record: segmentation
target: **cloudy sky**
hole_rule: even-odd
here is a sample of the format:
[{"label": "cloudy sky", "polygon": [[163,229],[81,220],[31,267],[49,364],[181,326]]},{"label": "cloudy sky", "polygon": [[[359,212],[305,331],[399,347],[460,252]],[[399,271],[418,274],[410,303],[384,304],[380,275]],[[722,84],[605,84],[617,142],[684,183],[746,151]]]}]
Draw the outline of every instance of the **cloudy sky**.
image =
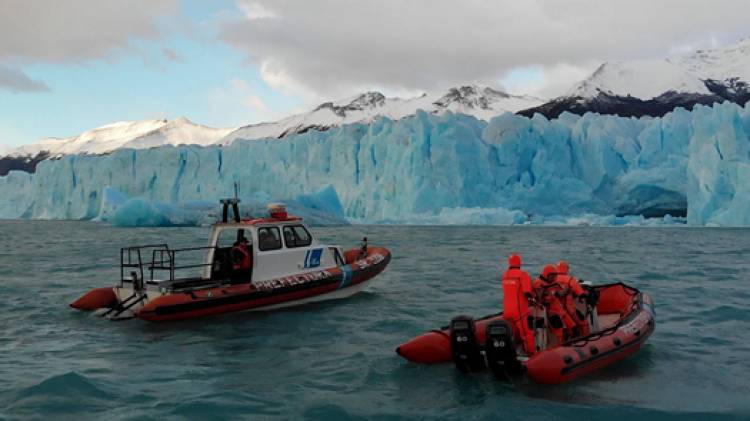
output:
[{"label": "cloudy sky", "polygon": [[446,1],[438,0],[298,0],[253,1],[145,0],[0,0],[0,149],[31,142],[45,136],[68,136],[117,120],[185,117],[206,125],[228,127],[276,119],[326,101],[374,89],[390,95],[409,96],[465,83],[484,83],[510,91],[548,97],[560,95],[604,61],[665,57],[728,44],[750,35],[747,19],[750,3],[746,0],[648,0],[611,1],[603,0]]}]

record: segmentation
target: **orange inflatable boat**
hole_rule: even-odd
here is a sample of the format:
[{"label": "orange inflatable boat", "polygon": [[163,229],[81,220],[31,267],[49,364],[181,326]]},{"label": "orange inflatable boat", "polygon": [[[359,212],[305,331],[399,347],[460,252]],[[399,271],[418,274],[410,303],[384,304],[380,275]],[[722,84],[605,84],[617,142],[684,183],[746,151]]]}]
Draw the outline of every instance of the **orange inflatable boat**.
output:
[{"label": "orange inflatable boat", "polygon": [[509,323],[502,318],[502,313],[491,315],[475,321],[466,315],[453,318],[451,325],[421,335],[399,346],[395,351],[402,357],[413,362],[427,364],[454,362],[461,371],[478,371],[489,367],[498,377],[507,378],[525,375],[535,382],[545,384],[556,384],[571,381],[623,359],[637,352],[655,329],[655,315],[653,302],[650,296],[622,283],[615,283],[592,287],[599,295],[598,303],[588,311],[591,333],[559,344],[550,343],[555,338],[548,334],[543,323],[536,325],[537,343],[542,349],[531,356],[523,355],[519,342]]}]

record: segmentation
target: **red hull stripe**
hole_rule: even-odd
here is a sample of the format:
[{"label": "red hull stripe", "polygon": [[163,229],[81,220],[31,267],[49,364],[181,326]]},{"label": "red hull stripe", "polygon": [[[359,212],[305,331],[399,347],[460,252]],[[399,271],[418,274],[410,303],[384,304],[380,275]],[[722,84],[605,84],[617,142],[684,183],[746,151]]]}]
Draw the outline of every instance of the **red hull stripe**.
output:
[{"label": "red hull stripe", "polygon": [[341,281],[341,275],[339,274],[332,277],[322,279],[300,285],[296,285],[265,291],[254,291],[246,294],[242,294],[192,301],[179,304],[164,306],[159,306],[154,309],[154,314],[159,315],[168,315],[185,312],[252,302],[263,300],[269,298],[280,297],[300,291],[313,291],[320,287],[328,285],[334,285]]},{"label": "red hull stripe", "polygon": [[391,257],[390,252],[384,251],[380,253],[382,258],[379,262],[372,264],[366,264],[362,261],[354,262],[345,269],[350,273],[349,277],[350,281],[343,286],[346,277],[341,267],[315,273],[320,278],[312,281],[268,289],[256,290],[246,293],[195,299],[187,291],[184,295],[187,301],[174,304],[158,305],[152,308],[146,307],[139,312],[137,317],[151,321],[181,319],[249,309],[302,299],[331,292],[342,287],[344,288],[356,285],[372,278],[384,270]]}]

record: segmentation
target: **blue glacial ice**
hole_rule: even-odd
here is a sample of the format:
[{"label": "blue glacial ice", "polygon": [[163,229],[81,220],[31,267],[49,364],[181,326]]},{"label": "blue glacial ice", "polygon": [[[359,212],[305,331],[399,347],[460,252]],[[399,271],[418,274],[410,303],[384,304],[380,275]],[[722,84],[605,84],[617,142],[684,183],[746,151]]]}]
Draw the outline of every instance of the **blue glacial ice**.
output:
[{"label": "blue glacial ice", "polygon": [[246,214],[259,214],[267,201],[285,201],[293,211],[314,219],[315,223],[367,222],[371,223],[498,224],[550,223],[571,224],[654,224],[645,218],[670,216],[665,223],[686,221],[690,225],[750,226],[750,107],[726,103],[711,107],[697,106],[692,110],[677,109],[661,118],[625,118],[614,116],[564,114],[551,121],[540,115],[528,118],[511,114],[498,115],[488,123],[463,114],[432,115],[423,112],[395,121],[382,117],[369,124],[352,124],[323,132],[311,131],[284,139],[238,141],[226,147],[171,146],[145,150],[122,150],[103,156],[69,156],[39,164],[36,174],[13,172],[0,179],[0,218],[98,219],[120,225],[189,225],[206,223],[215,218],[217,199],[231,195],[237,181]]},{"label": "blue glacial ice", "polygon": [[[220,218],[218,202],[196,201],[175,204],[149,200],[141,197],[130,198],[114,188],[108,187],[104,189],[101,210],[96,220],[110,223],[119,226],[135,227],[140,226],[191,226],[208,225]],[[315,225],[340,225],[348,222],[332,187],[328,186],[316,194],[298,195],[293,199],[284,201],[291,214],[304,215],[307,221]],[[239,207],[241,218],[250,218],[260,215],[265,215],[267,211],[267,204],[280,201],[262,192],[245,196]]]}]

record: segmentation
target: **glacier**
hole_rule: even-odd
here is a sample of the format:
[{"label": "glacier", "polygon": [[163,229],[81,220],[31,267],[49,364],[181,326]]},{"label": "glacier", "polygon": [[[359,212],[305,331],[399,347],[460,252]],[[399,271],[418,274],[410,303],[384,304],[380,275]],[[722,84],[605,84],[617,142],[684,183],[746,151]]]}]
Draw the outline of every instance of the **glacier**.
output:
[{"label": "glacier", "polygon": [[421,111],[396,121],[382,116],[369,123],[355,123],[324,131],[310,131],[280,139],[243,140],[220,146],[168,146],[139,150],[118,150],[106,155],[70,155],[40,163],[34,175],[14,170],[0,179],[0,218],[76,219],[99,220],[121,225],[189,225],[205,223],[215,215],[219,198],[230,196],[237,182],[246,214],[259,214],[267,201],[286,201],[293,210],[320,223],[363,222],[367,223],[504,224],[549,223],[641,224],[644,218],[669,216],[667,223],[684,220],[691,225],[750,226],[750,104],[743,107],[729,102],[708,107],[699,105],[690,110],[678,108],[662,117],[627,118],[589,113],[582,116],[564,113],[552,121],[539,114],[530,118],[507,113],[486,122],[467,115],[448,112],[439,116]]}]

